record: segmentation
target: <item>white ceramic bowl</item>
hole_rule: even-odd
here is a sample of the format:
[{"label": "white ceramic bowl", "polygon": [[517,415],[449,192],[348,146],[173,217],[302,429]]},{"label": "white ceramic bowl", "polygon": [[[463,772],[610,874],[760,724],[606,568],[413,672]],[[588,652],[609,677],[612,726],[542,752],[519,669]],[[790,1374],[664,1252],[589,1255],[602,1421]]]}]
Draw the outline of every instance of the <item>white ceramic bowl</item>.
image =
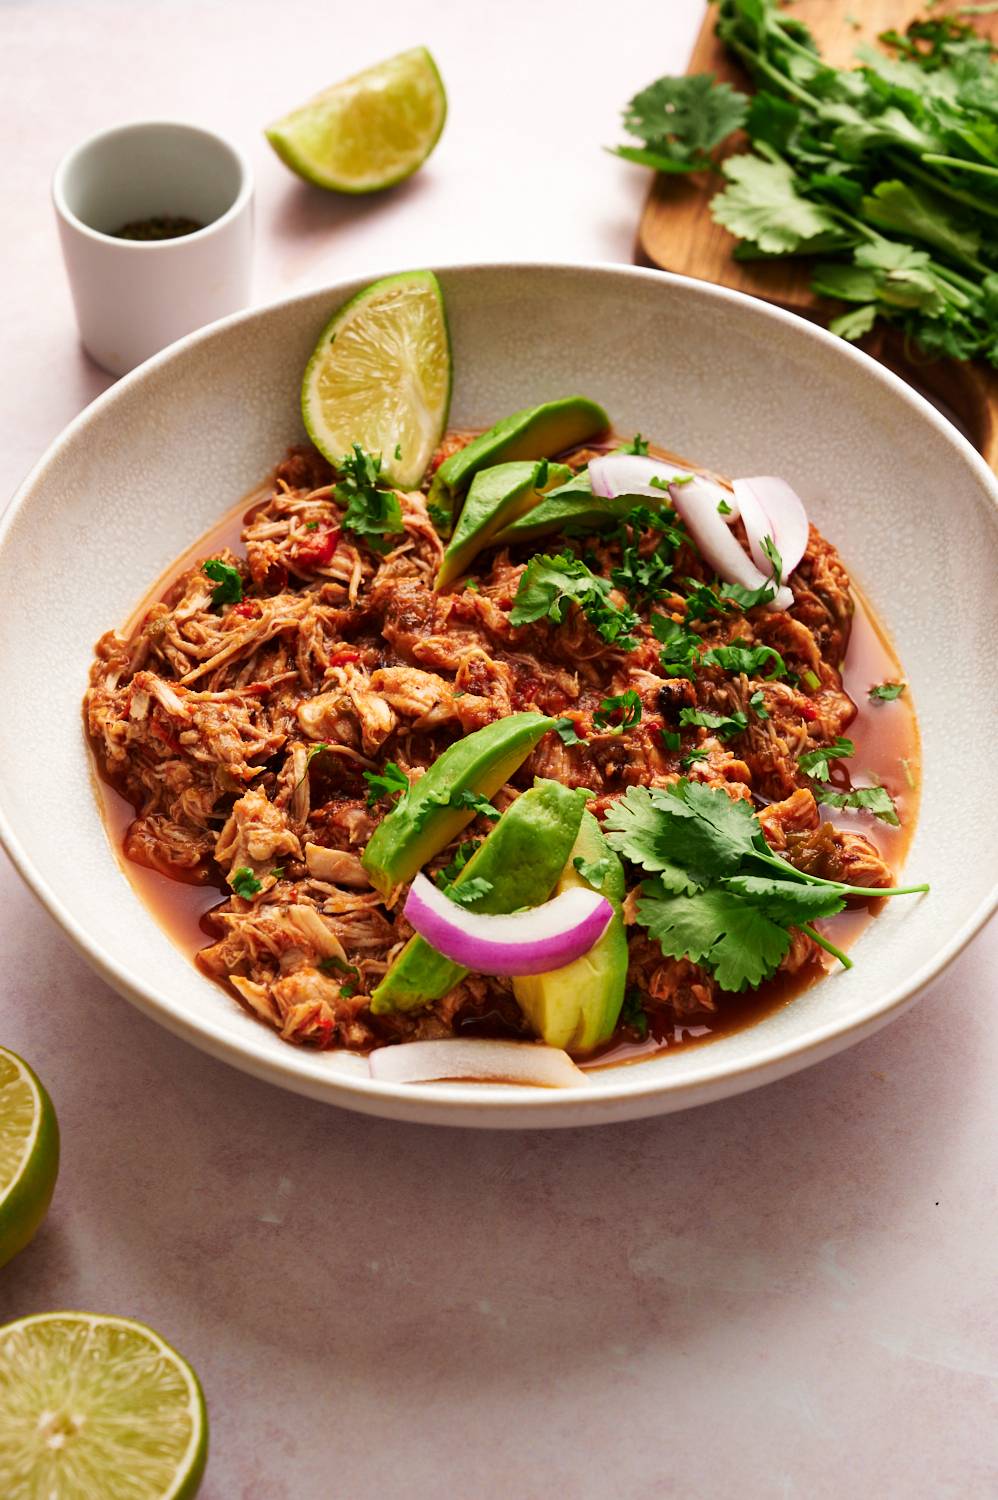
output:
[{"label": "white ceramic bowl", "polygon": [[993,655],[998,633],[998,487],[988,469],[951,425],[891,373],[824,331],[751,299],[697,282],[625,267],[462,266],[442,272],[455,353],[454,423],[483,426],[510,410],[579,389],[604,404],[622,432],[640,430],[725,472],[779,472],[795,485],[892,631],[920,715],[924,756],[923,811],[907,864],[908,876],[932,880],[931,897],[891,902],[855,946],[856,968],[831,977],[756,1026],[703,1047],[596,1074],[584,1091],[551,1091],[484,1085],[398,1086],[371,1082],[361,1058],[292,1049],[195,970],[133,893],[103,832],[79,712],[93,643],[107,627],[123,622],[159,573],[301,438],[297,393],[304,362],[330,312],[364,283],[345,283],[228,319],[181,341],[123,380],[72,423],[25,482],[0,527],[0,831],[19,870],[83,954],[112,986],[168,1028],[236,1066],[294,1090],[366,1112],[416,1121],[487,1126],[573,1125],[640,1117],[722,1097],[792,1072],[864,1037],[900,1013],[979,928],[995,903],[995,830],[990,793],[971,792],[968,775],[984,772],[998,710]]}]

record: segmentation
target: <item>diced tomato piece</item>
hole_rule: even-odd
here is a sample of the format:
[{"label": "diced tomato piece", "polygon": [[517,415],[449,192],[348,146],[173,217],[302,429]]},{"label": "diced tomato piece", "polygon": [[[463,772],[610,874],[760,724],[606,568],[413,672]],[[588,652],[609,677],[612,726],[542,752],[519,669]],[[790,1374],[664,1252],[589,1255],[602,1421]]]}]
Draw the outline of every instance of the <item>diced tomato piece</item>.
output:
[{"label": "diced tomato piece", "polygon": [[330,666],[337,666],[361,661],[361,655],[358,651],[347,648],[339,648],[330,655]]},{"label": "diced tomato piece", "polygon": [[238,616],[249,619],[259,618],[262,612],[259,604],[255,601],[249,599],[246,599],[233,606],[232,613]]},{"label": "diced tomato piece", "polygon": [[340,527],[325,527],[317,529],[314,533],[309,533],[303,541],[298,542],[296,549],[296,559],[307,566],[316,567],[324,566],[330,562],[336,549],[340,535]]},{"label": "diced tomato piece", "polygon": [[812,703],[805,699],[801,701],[799,710],[802,718],[807,722],[813,722],[817,720],[819,716],[818,712]]}]

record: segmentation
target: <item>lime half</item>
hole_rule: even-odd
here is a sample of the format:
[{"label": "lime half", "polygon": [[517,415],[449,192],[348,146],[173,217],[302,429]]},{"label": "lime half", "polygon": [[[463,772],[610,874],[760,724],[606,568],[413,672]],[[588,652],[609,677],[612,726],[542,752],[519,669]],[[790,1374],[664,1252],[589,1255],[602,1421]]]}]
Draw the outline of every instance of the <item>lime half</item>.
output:
[{"label": "lime half", "polygon": [[402,490],[417,486],[444,432],[450,401],[451,379],[450,345],[441,289],[432,271],[415,271],[384,279],[364,289],[339,309],[322,332],[302,380],[302,410],[305,426],[316,447],[334,464],[357,442],[370,453],[382,453],[384,478]]},{"label": "lime half", "polygon": [[447,101],[442,81],[430,53],[421,46],[399,54],[333,86],[268,127],[265,134],[279,156],[295,173],[317,186],[345,193],[366,193],[389,187],[415,172],[433,150],[445,123]]},{"label": "lime half", "polygon": [[0,1047],[0,1265],[4,1264],[30,1241],[43,1220],[51,1199],[57,1177],[59,1160],[59,1135],[55,1112],[48,1095],[31,1069],[13,1053]]},{"label": "lime half", "polygon": [[0,1328],[0,1491],[7,1500],[161,1500],[189,1500],[196,1493],[206,1462],[208,1425],[202,1390],[190,1366],[151,1329],[130,1319],[75,1312],[58,1312],[27,1317]]}]

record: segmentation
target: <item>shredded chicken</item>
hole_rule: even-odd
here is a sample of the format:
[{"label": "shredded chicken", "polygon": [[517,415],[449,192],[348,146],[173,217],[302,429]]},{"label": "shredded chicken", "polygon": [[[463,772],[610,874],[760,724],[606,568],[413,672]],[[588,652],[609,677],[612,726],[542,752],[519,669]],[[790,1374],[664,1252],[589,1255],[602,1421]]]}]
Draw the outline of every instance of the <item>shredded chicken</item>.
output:
[{"label": "shredded chicken", "polygon": [[[216,939],[197,955],[203,971],[228,985],[249,1011],[295,1043],[366,1048],[402,1037],[443,1036],[479,1029],[519,1036],[526,1029],[508,982],[470,975],[439,1003],[411,1016],[374,1017],[368,996],[410,934],[401,912],[372,888],[359,857],[389,803],[372,797],[365,776],[391,760],[414,781],[454,739],[527,708],[571,719],[576,744],[549,733],[493,802],[503,809],[538,775],[591,789],[597,817],[632,785],[668,786],[682,774],[753,804],[770,845],[807,872],[875,889],[891,882],[888,864],[868,837],[824,823],[799,756],[834,743],[857,712],[840,678],[853,609],[848,576],[833,548],[814,529],[793,580],[795,606],[785,614],[759,608],[689,620],[684,596],[663,591],[655,606],[702,637],[702,645],[769,645],[781,653],[791,677],[747,676],[704,665],[694,680],[668,674],[643,607],[634,650],[606,645],[581,610],[570,609],[562,624],[510,625],[510,612],[530,549],[488,551],[476,560],[476,586],[436,593],[433,582],[443,549],[421,493],[399,495],[405,532],[380,552],[344,526],[329,467],[313,450],[294,450],[275,472],[271,492],[243,519],[240,552],[216,553],[240,574],[243,599],[217,605],[200,562],[182,573],[128,635],[109,631],[97,644],[86,701],[87,723],[102,771],[136,810],[124,841],[127,856],[179,881],[217,884],[220,901],[206,920]],[[670,959],[631,922],[629,979],[651,1014],[682,1021],[722,1012],[728,1000],[708,972],[687,960]],[[543,551],[574,548],[608,578],[621,563],[620,537],[604,532],[588,539],[545,538]],[[597,715],[605,698],[632,691],[641,702],[641,721],[623,733]],[[686,724],[685,710],[744,717],[745,728],[734,735]],[[674,559],[673,578],[710,582],[710,572],[688,542]],[[817,958],[811,938],[795,933],[782,970],[795,974]],[[657,545],[653,531],[641,536],[640,555],[650,557]],[[451,435],[436,461],[468,439]],[[460,837],[481,836],[490,825],[481,821]]]}]

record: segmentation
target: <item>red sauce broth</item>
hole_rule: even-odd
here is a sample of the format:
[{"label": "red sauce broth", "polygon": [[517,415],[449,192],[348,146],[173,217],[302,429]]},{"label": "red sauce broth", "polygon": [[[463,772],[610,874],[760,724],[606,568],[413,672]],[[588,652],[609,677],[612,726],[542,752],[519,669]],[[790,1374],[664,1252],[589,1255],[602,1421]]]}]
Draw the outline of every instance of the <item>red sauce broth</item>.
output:
[{"label": "red sauce broth", "polygon": [[[839,826],[860,832],[874,843],[897,876],[903,864],[917,818],[921,774],[919,734],[909,692],[893,702],[870,702],[869,689],[877,683],[902,680],[902,670],[885,631],[854,584],[855,613],[842,674],[844,689],[858,708],[846,731],[857,747],[851,761],[862,781],[880,781],[892,795],[901,823],[897,829],[865,813],[822,808],[822,816]],[[754,991],[725,995],[717,1013],[699,1013],[680,1023],[653,1018],[648,1037],[641,1042],[615,1041],[580,1063],[584,1068],[628,1065],[664,1051],[685,1050],[742,1030],[788,1004],[840,965],[825,953],[793,975],[777,975]],[[105,777],[94,754],[99,799],[111,844],[131,885],[169,935],[192,959],[214,936],[204,919],[229,893],[223,877],[186,884],[133,861],[123,852],[124,839],[136,809]],[[241,553],[240,532],[249,513],[272,492],[269,483],[249,493],[163,572],[125,625],[126,634],[137,629],[150,604],[163,600],[174,581],[198,559],[226,549]],[[884,903],[876,898],[814,925],[840,949],[848,950]],[[652,446],[653,455],[707,473],[712,472],[673,452]],[[844,790],[849,786],[849,775],[834,767],[830,784]],[[590,446],[610,449],[610,442]]]}]

